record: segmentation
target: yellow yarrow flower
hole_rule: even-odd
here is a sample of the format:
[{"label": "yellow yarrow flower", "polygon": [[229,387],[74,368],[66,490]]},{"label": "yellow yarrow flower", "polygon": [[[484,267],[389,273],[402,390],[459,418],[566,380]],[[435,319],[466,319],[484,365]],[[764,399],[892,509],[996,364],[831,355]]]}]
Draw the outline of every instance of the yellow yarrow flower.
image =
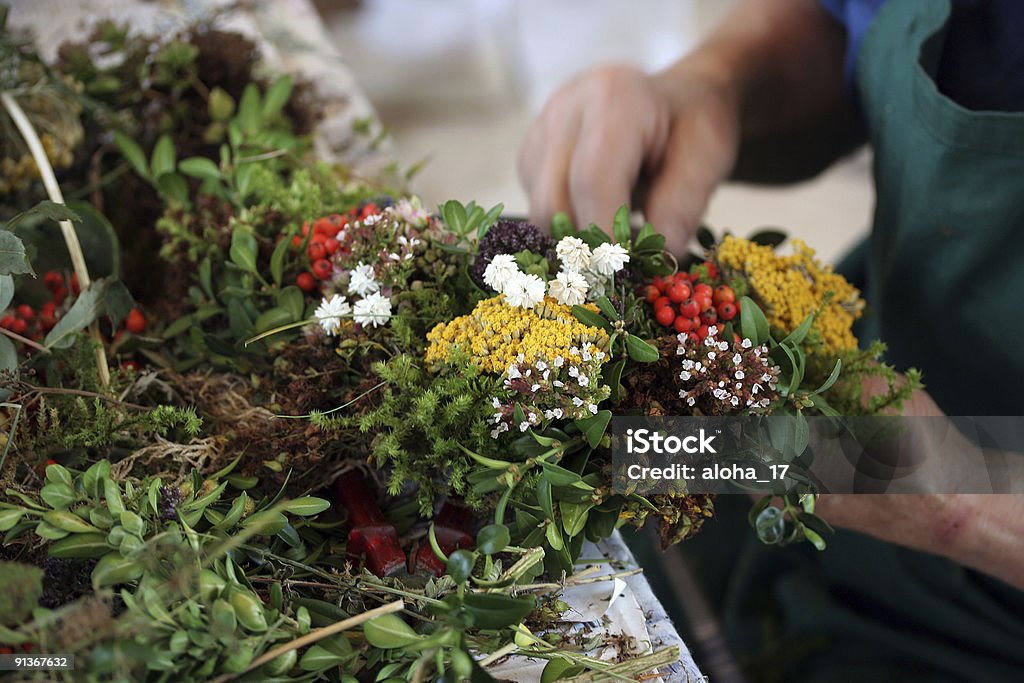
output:
[{"label": "yellow yarrow flower", "polygon": [[[522,356],[523,362],[532,363],[539,358],[553,359],[560,356],[571,362],[581,362],[579,347],[588,341],[603,349],[608,349],[609,335],[602,329],[585,325],[572,316],[571,307],[560,304],[549,297],[532,309],[517,308],[506,304],[502,295],[480,301],[471,313],[435,326],[427,335],[428,347],[424,356],[428,366],[435,366],[449,358],[456,347],[471,356],[473,363],[487,372],[502,373]],[[599,310],[591,304],[585,305],[595,313]]]},{"label": "yellow yarrow flower", "polygon": [[858,342],[852,331],[852,324],[862,315],[864,303],[859,291],[829,265],[823,265],[815,257],[815,252],[799,239],[792,240],[793,254],[780,256],[773,248],[728,235],[718,248],[716,256],[720,266],[733,271],[746,279],[756,299],[763,309],[771,326],[789,333],[797,328],[807,317],[822,306],[827,296],[831,296],[828,304],[823,307],[811,328],[819,332],[826,349],[833,352],[857,348]]}]

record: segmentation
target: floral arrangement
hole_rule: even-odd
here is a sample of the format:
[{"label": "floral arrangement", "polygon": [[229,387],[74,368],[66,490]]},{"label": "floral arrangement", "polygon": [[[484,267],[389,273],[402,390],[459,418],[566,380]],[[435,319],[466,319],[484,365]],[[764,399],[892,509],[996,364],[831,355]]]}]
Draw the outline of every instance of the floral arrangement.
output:
[{"label": "floral arrangement", "polygon": [[[160,42],[103,24],[89,49],[66,45],[56,66],[42,65],[27,43],[2,35],[3,126],[18,133],[0,188],[8,197],[0,258],[0,391],[4,392],[0,518],[3,546],[0,639],[9,650],[76,653],[85,678],[176,680],[491,680],[487,667],[513,652],[549,660],[544,681],[633,678],[679,657],[672,648],[604,662],[554,626],[564,607],[551,587],[568,586],[585,540],[601,541],[623,525],[656,524],[666,546],[697,533],[714,512],[712,495],[643,496],[613,491],[607,431],[612,415],[863,414],[897,405],[913,387],[876,362],[883,347],[858,350],[851,326],[862,310],[858,293],[802,245],[780,256],[776,235],[703,241],[706,254],[678,264],[650,224],[634,232],[624,207],[608,231],[557,219],[550,231],[501,216],[502,209],[448,201],[434,213],[396,188],[361,180],[311,157],[305,118],[290,78],[261,83],[251,77],[252,50],[239,50],[240,69],[203,70],[213,45],[238,44],[236,37],[212,42],[204,29]],[[762,540],[782,543],[805,538],[823,548],[829,529],[813,513],[814,491],[797,489],[775,508],[759,502],[751,517]],[[37,146],[35,128],[50,130],[33,103],[45,94],[58,104],[68,130]],[[181,104],[169,118],[134,129],[146,104],[130,94],[150,88],[152,98]],[[860,379],[869,373],[888,377],[888,393],[862,401]],[[116,210],[119,178],[136,190],[127,214]],[[35,180],[56,170],[69,202]],[[203,80],[242,70],[243,84]],[[121,241],[146,248],[121,261]]]}]

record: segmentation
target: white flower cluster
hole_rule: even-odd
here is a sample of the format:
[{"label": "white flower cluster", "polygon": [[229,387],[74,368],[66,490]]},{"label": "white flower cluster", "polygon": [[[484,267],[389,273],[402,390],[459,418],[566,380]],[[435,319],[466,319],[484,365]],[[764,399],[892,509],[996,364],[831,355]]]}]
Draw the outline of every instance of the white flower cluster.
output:
[{"label": "white flower cluster", "polygon": [[329,298],[324,298],[314,314],[315,318],[329,337],[339,333],[341,326],[341,319],[350,315],[355,322],[365,327],[371,326],[376,327],[388,324],[392,314],[391,299],[380,292],[380,284],[376,279],[373,266],[361,262],[349,272],[349,280],[348,293],[362,297],[354,302],[354,307],[343,295],[335,294]]},{"label": "white flower cluster", "polygon": [[[592,250],[584,241],[576,237],[566,236],[556,245],[556,254],[562,265],[562,269],[547,285],[547,294],[561,304],[570,306],[583,304],[589,298],[596,298],[604,294],[606,282],[615,273],[623,269],[629,258],[628,252],[621,245],[605,243]],[[540,303],[545,296],[545,282],[536,275],[523,273],[518,266],[513,255],[505,254],[495,255],[484,271],[483,278],[486,286],[504,295],[511,306],[530,308]]]}]

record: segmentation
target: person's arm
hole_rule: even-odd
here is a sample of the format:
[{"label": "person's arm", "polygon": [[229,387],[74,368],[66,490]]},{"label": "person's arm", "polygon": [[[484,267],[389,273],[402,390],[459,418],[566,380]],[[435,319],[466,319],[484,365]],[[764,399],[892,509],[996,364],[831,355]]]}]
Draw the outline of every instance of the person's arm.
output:
[{"label": "person's arm", "polygon": [[[1017,493],[995,494],[914,494],[894,493],[872,494],[827,494],[819,497],[815,511],[835,526],[850,529],[890,542],[945,557],[1024,589],[1024,493],[1024,455],[1017,453],[1000,454],[979,448],[950,425],[949,443],[937,452],[923,453],[925,459],[941,458],[945,466],[937,479],[934,474],[919,482],[921,490],[956,491],[959,483],[966,482],[966,490],[978,490],[988,473],[1001,472],[998,489]],[[943,412],[925,391],[917,390],[900,412],[906,416],[942,416]],[[866,396],[882,390],[884,384],[875,377],[865,381]],[[1008,464],[1001,467],[985,460],[989,457]],[[927,442],[927,433],[922,433],[918,441]],[[936,431],[934,426],[924,425],[924,430]]]},{"label": "person's arm", "polygon": [[1024,590],[1024,496],[1017,494],[960,494],[938,495],[908,494],[846,495],[831,494],[820,497],[816,511],[834,525],[865,533],[887,541],[953,559],[959,563],[1000,579],[1013,586]]},{"label": "person's arm", "polygon": [[[520,176],[529,196],[532,220],[544,226],[558,210],[568,211],[578,224],[609,224],[617,206],[630,201],[632,191],[642,182],[646,187],[645,214],[669,239],[669,249],[684,251],[715,187],[736,169],[742,144],[797,130],[833,131],[853,120],[835,113],[849,110],[843,80],[844,30],[815,0],[749,0],[739,5],[700,47],[660,74],[648,75],[629,67],[604,67],[573,80],[552,97],[529,130],[520,155]],[[811,153],[815,169],[836,155],[815,141],[803,150]],[[795,160],[798,147],[785,147],[774,159]]]}]

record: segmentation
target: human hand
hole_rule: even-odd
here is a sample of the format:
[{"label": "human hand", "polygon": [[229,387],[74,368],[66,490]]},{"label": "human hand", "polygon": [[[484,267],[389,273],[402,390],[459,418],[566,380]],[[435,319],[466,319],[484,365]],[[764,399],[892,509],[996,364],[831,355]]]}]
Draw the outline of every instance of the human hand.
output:
[{"label": "human hand", "polygon": [[[986,493],[963,494],[949,493],[964,485],[967,490],[983,490],[995,455],[980,449],[949,424],[943,448],[926,442],[939,431],[933,423],[922,429],[916,440],[927,452],[923,457],[941,461],[938,473],[922,477],[918,490],[938,490],[942,493],[827,494],[819,496],[815,511],[832,525],[866,534],[888,542],[946,557],[1001,579],[1019,588],[1024,586],[1024,495]],[[944,413],[924,390],[913,392],[901,411],[904,416],[939,417]],[[1011,454],[999,482],[1003,490],[1018,492],[1024,490],[1024,469],[1019,454]],[[865,396],[882,389],[882,382],[865,382]]]},{"label": "human hand", "polygon": [[529,129],[518,158],[520,179],[529,196],[531,220],[539,225],[548,225],[555,212],[567,211],[577,225],[609,225],[618,206],[628,203],[639,182],[646,181],[645,215],[666,237],[669,251],[684,254],[715,187],[728,176],[736,160],[740,140],[739,107],[729,79],[697,59],[683,60],[666,72],[651,76],[628,66],[603,67],[574,79],[553,95]]}]

